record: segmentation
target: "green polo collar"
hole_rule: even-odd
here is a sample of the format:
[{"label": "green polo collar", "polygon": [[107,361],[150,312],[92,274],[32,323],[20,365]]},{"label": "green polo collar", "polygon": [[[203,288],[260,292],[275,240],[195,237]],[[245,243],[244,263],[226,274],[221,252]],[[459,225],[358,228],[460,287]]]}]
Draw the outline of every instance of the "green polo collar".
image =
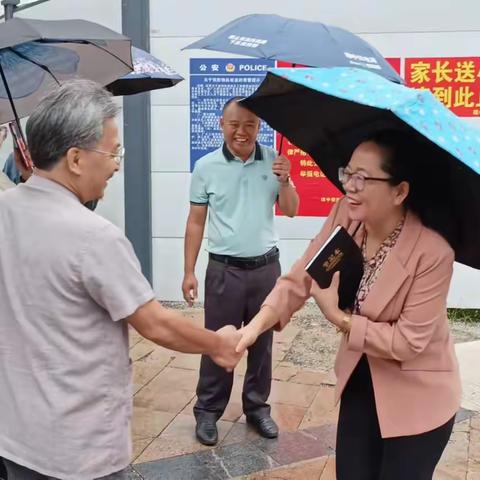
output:
[{"label": "green polo collar", "polygon": [[[224,141],[222,148],[222,152],[224,156],[227,161],[231,161],[235,159],[235,157],[230,151],[227,146],[225,142]],[[263,160],[263,156],[261,148],[259,143],[255,141],[255,151],[254,160],[256,161]]]}]

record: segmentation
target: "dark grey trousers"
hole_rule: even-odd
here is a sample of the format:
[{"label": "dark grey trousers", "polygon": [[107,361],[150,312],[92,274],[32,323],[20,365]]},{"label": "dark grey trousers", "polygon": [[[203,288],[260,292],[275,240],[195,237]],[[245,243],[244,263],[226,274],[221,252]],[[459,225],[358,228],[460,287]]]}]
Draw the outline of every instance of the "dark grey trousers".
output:
[{"label": "dark grey trousers", "polygon": [[[238,328],[247,324],[253,318],[280,275],[280,265],[278,260],[272,263],[253,270],[241,269],[210,260],[207,268],[205,284],[205,328],[212,330],[216,330],[228,324],[232,324]],[[270,407],[266,402],[270,393],[272,369],[272,347],[273,331],[267,331],[260,336],[248,350],[247,365],[242,396],[243,412],[249,416],[264,416],[270,414]],[[196,419],[208,417],[216,420],[221,417],[229,401],[233,384],[233,372],[228,372],[214,363],[209,357],[204,355],[201,360],[199,381],[197,387],[197,401],[193,409]]]},{"label": "dark grey trousers", "polygon": [[[9,480],[58,480],[58,479],[44,475],[17,464],[6,459],[3,459],[7,474],[6,479]],[[102,477],[96,480],[128,480],[129,478],[127,471],[123,469],[123,471],[118,472]],[[0,462],[2,462],[1,458]]]}]

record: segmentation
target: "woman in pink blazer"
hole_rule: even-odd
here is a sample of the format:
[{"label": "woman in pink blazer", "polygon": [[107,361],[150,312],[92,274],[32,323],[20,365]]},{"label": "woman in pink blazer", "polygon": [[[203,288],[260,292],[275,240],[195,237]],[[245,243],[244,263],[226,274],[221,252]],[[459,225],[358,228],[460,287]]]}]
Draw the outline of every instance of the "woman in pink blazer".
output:
[{"label": "woman in pink blazer", "polygon": [[[280,278],[258,314],[244,329],[239,351],[251,344],[260,333],[272,327],[281,330],[309,297],[313,297],[327,319],[344,333],[334,366],[337,378],[336,398],[341,400],[337,436],[337,480],[429,480],[452,432],[455,414],[460,404],[460,384],[458,368],[448,324],[446,301],[453,268],[454,252],[441,234],[428,227],[435,209],[425,200],[434,193],[424,179],[433,185],[435,176],[443,173],[422,168],[421,148],[414,150],[413,140],[405,133],[384,131],[361,143],[355,150],[347,167],[338,172],[346,194],[333,209],[318,236],[313,239],[303,256],[295,263],[290,272]],[[336,273],[329,288],[321,289],[305,271],[305,266],[337,225],[342,225],[353,235],[364,255],[364,272],[352,311],[341,311],[338,306],[338,278]],[[420,152],[412,158],[412,151]]]}]

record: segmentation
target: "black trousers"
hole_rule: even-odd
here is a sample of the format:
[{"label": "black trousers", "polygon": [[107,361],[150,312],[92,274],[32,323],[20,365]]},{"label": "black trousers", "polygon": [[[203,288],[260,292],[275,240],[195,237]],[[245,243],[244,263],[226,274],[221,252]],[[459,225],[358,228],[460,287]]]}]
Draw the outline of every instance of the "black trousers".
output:
[{"label": "black trousers", "polygon": [[[232,324],[238,328],[246,324],[253,318],[280,275],[280,265],[278,260],[264,266],[251,270],[241,269],[210,260],[207,268],[205,284],[205,328],[212,330],[216,330],[228,324]],[[243,388],[242,401],[244,414],[251,416],[264,416],[270,414],[270,407],[266,402],[270,393],[272,369],[272,347],[273,331],[268,331],[260,335],[255,343],[248,349],[247,366]],[[197,391],[197,401],[194,407],[195,418],[208,417],[216,420],[221,417],[229,401],[233,384],[233,372],[228,372],[214,363],[208,356],[202,356]]]},{"label": "black trousers", "polygon": [[341,399],[337,436],[336,459],[337,480],[431,480],[433,473],[451,434],[454,422],[454,417],[445,424],[431,431],[416,435],[382,439],[377,416],[372,381],[367,357],[363,355],[347,384]]}]

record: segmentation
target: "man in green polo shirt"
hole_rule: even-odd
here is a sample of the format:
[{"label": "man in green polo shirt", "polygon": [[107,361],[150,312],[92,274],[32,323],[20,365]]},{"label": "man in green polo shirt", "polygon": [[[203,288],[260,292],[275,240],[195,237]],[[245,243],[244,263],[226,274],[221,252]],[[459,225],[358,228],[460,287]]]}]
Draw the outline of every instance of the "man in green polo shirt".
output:
[{"label": "man in green polo shirt", "polygon": [[[185,274],[182,286],[184,298],[191,307],[197,296],[198,283],[195,274],[195,266],[203,236],[206,219],[209,212],[208,235],[209,260],[205,282],[205,327],[214,331],[229,322],[239,328],[255,315],[280,274],[279,254],[277,246],[277,236],[274,230],[274,206],[276,201],[284,214],[290,217],[295,216],[298,210],[299,199],[290,177],[290,162],[270,148],[256,142],[261,120],[238,103],[239,98],[233,98],[225,104],[220,122],[224,138],[223,146],[197,160],[191,179],[190,208],[185,237]],[[279,430],[270,415],[270,407],[266,402],[270,393],[272,361],[271,357],[273,332],[269,331],[260,336],[249,349],[242,398],[243,408],[247,421],[264,437],[275,438]],[[214,364],[207,356],[202,356],[197,392],[198,399],[194,408],[197,438],[205,445],[215,445],[218,440],[216,422],[222,415],[229,400],[233,383],[233,372],[228,372]]]}]

